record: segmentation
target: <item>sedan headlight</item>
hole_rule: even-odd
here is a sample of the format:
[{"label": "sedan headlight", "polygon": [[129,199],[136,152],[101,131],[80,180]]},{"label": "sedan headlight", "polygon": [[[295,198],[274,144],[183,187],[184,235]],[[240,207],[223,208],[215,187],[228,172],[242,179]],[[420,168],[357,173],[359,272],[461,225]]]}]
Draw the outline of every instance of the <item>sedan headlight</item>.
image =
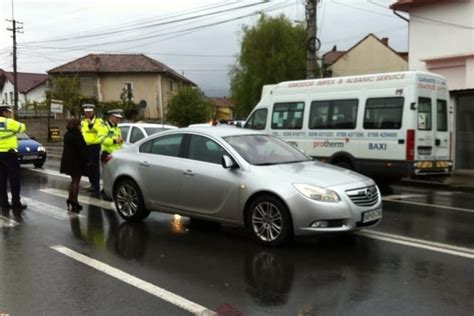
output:
[{"label": "sedan headlight", "polygon": [[46,147],[40,146],[38,148],[37,146],[37,151],[40,152],[45,152],[46,151],[45,148]]},{"label": "sedan headlight", "polygon": [[293,184],[293,185],[297,190],[300,193],[309,198],[317,201],[326,202],[338,202],[341,200],[340,199],[338,195],[335,191],[314,186],[306,184]]}]

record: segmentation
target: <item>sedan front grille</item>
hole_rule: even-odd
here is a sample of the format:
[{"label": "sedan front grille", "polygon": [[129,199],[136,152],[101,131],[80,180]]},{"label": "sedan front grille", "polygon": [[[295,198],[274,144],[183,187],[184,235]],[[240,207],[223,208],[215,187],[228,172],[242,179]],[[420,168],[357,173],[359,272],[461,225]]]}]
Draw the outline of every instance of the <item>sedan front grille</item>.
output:
[{"label": "sedan front grille", "polygon": [[354,204],[359,205],[357,206],[367,207],[375,205],[378,202],[379,198],[378,190],[377,190],[376,186],[369,186],[371,187],[359,188],[360,189],[347,190],[346,193]]}]

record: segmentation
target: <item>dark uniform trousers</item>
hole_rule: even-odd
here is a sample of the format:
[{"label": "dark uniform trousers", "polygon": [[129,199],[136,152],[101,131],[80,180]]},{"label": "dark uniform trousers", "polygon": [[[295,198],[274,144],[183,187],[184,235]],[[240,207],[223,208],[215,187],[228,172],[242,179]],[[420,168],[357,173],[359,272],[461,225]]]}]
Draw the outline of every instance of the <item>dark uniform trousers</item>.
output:
[{"label": "dark uniform trousers", "polygon": [[99,144],[93,144],[87,146],[90,164],[89,175],[89,180],[91,184],[93,190],[99,192],[100,190],[100,155],[101,145]]},{"label": "dark uniform trousers", "polygon": [[9,207],[8,201],[7,188],[7,179],[9,179],[11,192],[12,196],[12,204],[14,207],[20,205],[20,187],[21,183],[20,174],[20,163],[17,156],[16,152],[0,152],[0,203],[2,208],[5,208]]}]

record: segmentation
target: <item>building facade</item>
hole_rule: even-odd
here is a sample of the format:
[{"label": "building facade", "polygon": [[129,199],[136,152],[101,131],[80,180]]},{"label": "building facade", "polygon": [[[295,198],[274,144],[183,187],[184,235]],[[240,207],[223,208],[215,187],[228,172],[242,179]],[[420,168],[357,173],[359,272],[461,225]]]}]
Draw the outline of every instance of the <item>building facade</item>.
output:
[{"label": "building facade", "polygon": [[[18,90],[18,108],[21,109],[25,107],[25,105],[37,102],[42,102],[46,100],[45,93],[47,89],[48,74],[43,74],[31,73],[17,72]],[[14,106],[14,83],[13,72],[4,71],[0,69],[0,104]]]},{"label": "building facade", "polygon": [[409,13],[409,69],[434,72],[447,78],[453,112],[453,122],[454,128],[453,143],[454,147],[452,152],[456,170],[474,170],[474,0],[458,0],[452,1],[430,0],[399,0],[392,4],[391,8],[397,11]]},{"label": "building facade", "polygon": [[79,77],[82,97],[93,97],[99,102],[121,101],[124,95],[139,106],[145,119],[163,119],[170,97],[174,95],[180,86],[187,85],[196,86],[193,82],[178,73],[160,62],[141,54],[90,54],[48,71],[51,76],[68,76],[75,75]]},{"label": "building facade", "polygon": [[349,49],[346,51],[337,51],[337,47],[323,55],[323,63],[329,74],[334,77],[392,72],[406,71],[408,69],[407,54],[402,52],[397,52],[390,47],[388,42],[389,38],[384,38],[380,39],[373,34],[369,34]]}]

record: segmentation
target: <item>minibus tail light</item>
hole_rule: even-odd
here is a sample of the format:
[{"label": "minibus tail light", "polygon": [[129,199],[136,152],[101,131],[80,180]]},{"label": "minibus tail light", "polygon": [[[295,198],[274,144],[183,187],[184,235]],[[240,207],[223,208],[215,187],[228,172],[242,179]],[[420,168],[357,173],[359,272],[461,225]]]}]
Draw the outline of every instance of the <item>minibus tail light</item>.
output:
[{"label": "minibus tail light", "polygon": [[411,161],[415,160],[414,159],[415,139],[415,130],[411,129],[408,129],[406,135],[406,160]]}]

